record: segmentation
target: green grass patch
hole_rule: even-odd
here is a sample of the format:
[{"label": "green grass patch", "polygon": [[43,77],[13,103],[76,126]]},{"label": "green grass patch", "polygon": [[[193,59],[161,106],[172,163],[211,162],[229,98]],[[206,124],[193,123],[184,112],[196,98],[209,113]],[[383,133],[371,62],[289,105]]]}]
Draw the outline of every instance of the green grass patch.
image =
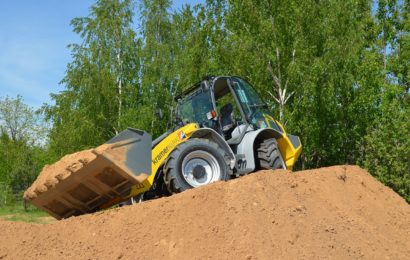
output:
[{"label": "green grass patch", "polygon": [[20,204],[16,204],[12,205],[9,205],[1,207],[0,208],[0,218],[10,221],[17,221],[33,223],[49,223],[55,220],[54,219],[54,218],[49,215],[45,212],[37,209],[31,206],[26,210],[24,210],[23,206]]}]

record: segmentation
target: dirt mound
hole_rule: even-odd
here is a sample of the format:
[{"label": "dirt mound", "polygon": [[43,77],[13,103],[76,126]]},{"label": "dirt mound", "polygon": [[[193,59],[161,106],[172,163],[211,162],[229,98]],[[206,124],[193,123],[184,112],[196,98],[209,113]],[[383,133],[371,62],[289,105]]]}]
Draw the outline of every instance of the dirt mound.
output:
[{"label": "dirt mound", "polygon": [[65,258],[84,259],[156,259],[160,258],[187,259],[256,259],[323,258],[410,259],[410,206],[391,190],[378,182],[362,169],[354,166],[336,166],[314,170],[292,173],[282,171],[257,173],[227,182],[220,182],[165,198],[79,217],[75,217],[48,224],[31,224],[0,221],[0,259],[26,259],[30,258],[55,259]]}]

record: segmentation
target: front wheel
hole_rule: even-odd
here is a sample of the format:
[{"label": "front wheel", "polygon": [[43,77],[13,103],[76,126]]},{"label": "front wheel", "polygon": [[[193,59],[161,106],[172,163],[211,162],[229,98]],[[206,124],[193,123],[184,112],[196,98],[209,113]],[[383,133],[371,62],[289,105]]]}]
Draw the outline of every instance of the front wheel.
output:
[{"label": "front wheel", "polygon": [[215,143],[207,139],[194,138],[178,145],[168,158],[164,168],[164,177],[165,183],[169,192],[174,193],[181,192],[188,189],[203,186],[216,181],[225,180],[229,179],[232,171],[229,166],[229,155]]},{"label": "front wheel", "polygon": [[277,142],[275,138],[271,138],[263,141],[264,142],[259,143],[256,149],[258,159],[257,162],[260,169],[286,169],[286,165],[279,150]]}]

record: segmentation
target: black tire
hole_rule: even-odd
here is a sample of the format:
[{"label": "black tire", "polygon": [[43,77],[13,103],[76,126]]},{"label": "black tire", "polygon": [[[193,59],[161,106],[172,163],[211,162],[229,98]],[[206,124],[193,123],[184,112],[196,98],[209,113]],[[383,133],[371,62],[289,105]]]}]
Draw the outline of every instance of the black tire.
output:
[{"label": "black tire", "polygon": [[275,138],[271,138],[265,140],[257,145],[256,149],[257,155],[257,160],[259,168],[260,169],[286,169],[286,166],[279,150],[277,142]]},{"label": "black tire", "polygon": [[[211,160],[215,168],[219,166],[220,171],[218,175],[214,173],[218,172],[213,170],[211,175],[218,179],[211,181],[227,180],[230,178],[232,171],[229,166],[229,162],[230,162],[228,154],[215,143],[207,139],[192,138],[179,145],[172,151],[167,160],[164,167],[164,181],[170,193],[178,193],[195,187],[188,181],[199,183],[199,180],[203,179],[205,172],[206,178],[209,176],[204,167],[200,173],[203,177],[193,177],[190,181],[188,177],[185,177],[182,169],[183,163],[188,164],[190,160],[197,159],[207,161],[206,159],[199,157],[195,157],[195,154],[201,153],[204,154],[210,154],[215,159],[209,158],[208,164]],[[191,176],[195,175],[193,170]],[[190,165],[195,165],[192,161]],[[197,164],[195,167],[201,168]],[[184,171],[185,174],[190,171]],[[185,157],[188,159],[184,161]],[[210,182],[202,184],[205,185]]]}]

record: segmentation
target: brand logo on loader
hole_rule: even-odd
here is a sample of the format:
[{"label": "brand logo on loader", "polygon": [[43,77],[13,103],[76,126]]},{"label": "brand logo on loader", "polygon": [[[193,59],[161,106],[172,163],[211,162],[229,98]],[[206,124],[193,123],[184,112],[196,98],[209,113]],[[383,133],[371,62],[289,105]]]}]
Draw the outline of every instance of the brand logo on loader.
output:
[{"label": "brand logo on loader", "polygon": [[165,147],[155,158],[153,161],[153,164],[155,164],[159,161],[161,160],[161,159],[168,151],[169,150],[168,147]]},{"label": "brand logo on loader", "polygon": [[182,131],[181,130],[178,134],[180,140],[184,140],[186,137],[185,133]]}]

